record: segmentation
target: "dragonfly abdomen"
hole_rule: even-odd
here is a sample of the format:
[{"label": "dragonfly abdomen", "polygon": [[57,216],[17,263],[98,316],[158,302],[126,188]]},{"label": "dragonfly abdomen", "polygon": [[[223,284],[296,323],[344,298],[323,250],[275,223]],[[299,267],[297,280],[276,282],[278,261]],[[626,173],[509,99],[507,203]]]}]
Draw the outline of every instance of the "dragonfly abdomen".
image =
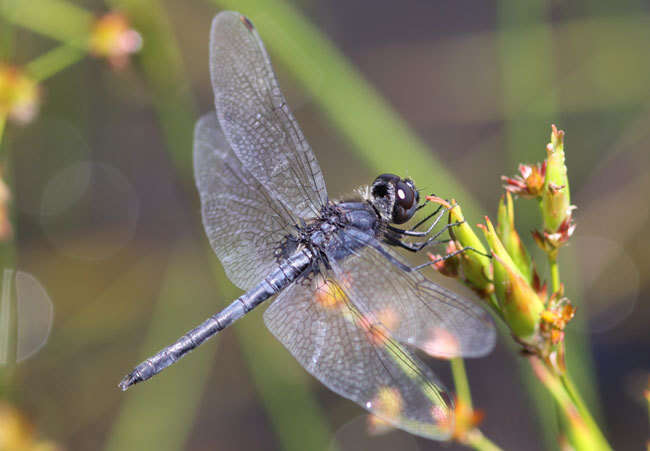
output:
[{"label": "dragonfly abdomen", "polygon": [[140,364],[120,382],[119,386],[123,391],[132,385],[149,379],[169,366],[200,345],[209,338],[221,331],[291,283],[310,266],[312,257],[311,252],[304,248],[281,263],[263,280],[253,288],[234,301],[228,306],[182,336],[173,344],[160,351]]}]

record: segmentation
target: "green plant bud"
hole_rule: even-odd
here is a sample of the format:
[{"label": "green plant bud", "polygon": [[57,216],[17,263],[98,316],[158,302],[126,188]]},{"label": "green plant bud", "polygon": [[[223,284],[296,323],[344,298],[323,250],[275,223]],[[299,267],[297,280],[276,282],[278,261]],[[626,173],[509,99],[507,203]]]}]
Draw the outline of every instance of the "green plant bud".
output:
[{"label": "green plant bud", "polygon": [[536,332],[544,306],[533,288],[515,264],[499,238],[490,220],[486,216],[486,226],[482,228],[492,252],[493,260],[493,278],[496,294],[505,320],[514,334],[522,340],[529,340]]},{"label": "green plant bud", "polygon": [[558,230],[561,224],[570,217],[571,213],[569,183],[565,164],[564,143],[564,131],[560,130],[559,132],[554,124],[552,127],[551,141],[547,146],[547,157],[546,172],[541,205],[545,231],[552,233]]},{"label": "green plant bud", "polygon": [[492,291],[491,274],[491,260],[486,256],[487,252],[482,242],[465,220],[459,205],[452,200],[452,207],[449,214],[449,223],[460,223],[452,229],[450,233],[453,239],[459,243],[460,248],[471,248],[460,254],[460,261],[464,276],[468,283],[480,293],[488,293]]},{"label": "green plant bud", "polygon": [[512,196],[508,191],[506,195],[501,197],[498,208],[498,218],[497,231],[498,235],[513,261],[527,281],[532,284],[533,280],[534,270],[532,260],[519,235],[515,228],[514,219],[514,208]]}]

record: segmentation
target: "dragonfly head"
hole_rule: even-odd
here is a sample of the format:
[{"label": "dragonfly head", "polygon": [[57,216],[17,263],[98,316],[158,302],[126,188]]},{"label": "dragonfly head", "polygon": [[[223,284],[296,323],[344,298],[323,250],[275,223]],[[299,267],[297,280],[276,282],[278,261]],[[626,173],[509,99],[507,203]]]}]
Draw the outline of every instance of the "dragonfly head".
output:
[{"label": "dragonfly head", "polygon": [[419,193],[412,180],[392,174],[382,174],[376,178],[371,187],[371,202],[384,219],[391,223],[400,224],[407,222],[415,214],[419,201]]}]

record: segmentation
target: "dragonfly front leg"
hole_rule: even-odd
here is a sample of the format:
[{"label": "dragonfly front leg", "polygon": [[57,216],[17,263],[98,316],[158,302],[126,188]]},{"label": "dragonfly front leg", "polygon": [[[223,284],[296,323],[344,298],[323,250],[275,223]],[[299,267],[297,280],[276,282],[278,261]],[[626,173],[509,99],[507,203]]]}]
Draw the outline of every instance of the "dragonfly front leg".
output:
[{"label": "dragonfly front leg", "polygon": [[415,243],[411,243],[403,241],[397,241],[392,245],[394,245],[414,253],[418,253],[423,249],[428,246],[432,246],[447,243],[451,241],[451,239],[438,240],[432,238],[423,242]]},{"label": "dragonfly front leg", "polygon": [[424,268],[446,260],[466,251],[471,251],[475,252],[484,257],[491,258],[491,255],[486,254],[472,247],[468,246],[449,253],[443,256],[436,258],[432,258],[429,262],[414,266],[408,267],[408,271],[418,271]]},{"label": "dragonfly front leg", "polygon": [[[386,251],[380,242],[366,237],[365,239],[361,240],[364,244],[372,247],[381,254],[396,267],[407,272],[414,272],[448,259],[466,251],[472,251],[486,257],[491,258],[491,256],[472,247],[465,247],[449,253],[441,257],[429,261],[420,265],[410,266],[396,258],[390,253]],[[419,250],[411,243],[406,243],[400,240],[398,236],[385,236],[384,241],[388,244],[401,247],[410,251],[417,252],[422,249],[425,245],[420,245]],[[440,240],[439,243],[451,242],[450,238],[446,240]],[[454,223],[447,225],[446,229],[450,226],[458,225]],[[443,232],[442,231],[437,234],[438,235]]]},{"label": "dragonfly front leg", "polygon": [[[413,252],[418,252],[426,247],[434,245],[448,243],[450,239],[439,240],[438,238],[446,231],[455,226],[462,224],[462,222],[454,222],[446,225],[432,236],[425,240],[420,242],[407,242],[402,239],[403,236],[414,236],[408,231],[389,227],[391,234],[387,234],[385,238],[388,244],[394,245]],[[425,236],[429,234],[438,221],[435,222],[424,235],[415,235],[418,236]]]},{"label": "dragonfly front leg", "polygon": [[[437,224],[440,220],[447,209],[443,210],[441,214],[437,217],[427,231],[420,235],[416,231],[417,229],[439,213],[443,209],[443,205],[439,205],[437,209],[432,213],[428,215],[407,231],[415,233],[411,236],[423,236],[429,233]],[[419,210],[429,204],[430,200],[425,200],[425,202],[416,209]]]},{"label": "dragonfly front leg", "polygon": [[[437,225],[443,216],[448,210],[441,205],[439,205],[437,209],[432,213],[428,215],[416,224],[411,228],[407,230],[402,229],[395,227],[391,225],[388,225],[389,230],[401,235],[407,236],[422,237],[429,235],[431,232]],[[438,216],[434,220],[430,225],[426,231],[417,231],[417,229],[423,225],[436,215]],[[425,203],[418,207],[418,210],[422,208],[427,205],[426,201]]]}]

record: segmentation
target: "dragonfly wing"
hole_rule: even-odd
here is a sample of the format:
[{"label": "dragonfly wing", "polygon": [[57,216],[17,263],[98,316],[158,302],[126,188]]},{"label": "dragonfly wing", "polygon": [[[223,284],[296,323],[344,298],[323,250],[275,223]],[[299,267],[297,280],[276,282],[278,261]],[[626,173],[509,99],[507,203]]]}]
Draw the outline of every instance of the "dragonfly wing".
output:
[{"label": "dragonfly wing", "polygon": [[336,265],[337,277],[349,286],[349,292],[353,302],[363,310],[374,313],[389,330],[391,335],[400,342],[417,347],[435,357],[446,358],[459,357],[477,357],[485,355],[493,349],[496,338],[496,332],[490,315],[477,304],[450,291],[428,279],[418,271],[408,272],[398,267],[394,262],[400,262],[398,255],[391,249],[378,242],[374,237],[348,233],[353,238],[361,236],[364,245]]},{"label": "dragonfly wing", "polygon": [[260,184],[242,165],[231,149],[219,125],[215,113],[209,113],[201,118],[196,124],[194,138],[194,164],[195,178],[201,201],[203,222],[210,244],[221,261],[230,280],[244,290],[248,289],[268,274],[272,266],[276,263],[275,250],[284,237],[292,233],[291,215],[272,199]]},{"label": "dragonfly wing", "polygon": [[234,152],[244,165],[267,190],[269,194],[297,216],[304,219],[313,217],[327,201],[326,188],[320,168],[312,151],[281,93],[266,50],[256,30],[248,19],[234,12],[222,12],[214,18],[211,31],[210,52],[210,69],[218,119]]},{"label": "dragonfly wing", "polygon": [[267,327],[309,373],[334,392],[355,402],[365,409],[392,425],[427,438],[443,439],[448,437],[450,429],[452,402],[447,392],[430,369],[402,345],[391,338],[380,323],[372,316],[359,311],[350,300],[345,287],[334,278],[318,274],[294,284],[284,290],[265,312],[264,319]]}]

